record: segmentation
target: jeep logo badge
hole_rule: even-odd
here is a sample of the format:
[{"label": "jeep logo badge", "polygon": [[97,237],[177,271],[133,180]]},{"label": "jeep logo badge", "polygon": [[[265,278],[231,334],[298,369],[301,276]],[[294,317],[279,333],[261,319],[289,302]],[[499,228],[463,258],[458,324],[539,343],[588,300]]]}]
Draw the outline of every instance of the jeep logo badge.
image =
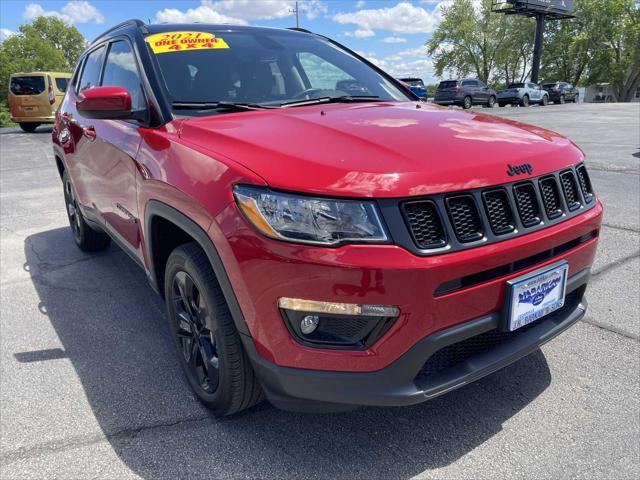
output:
[{"label": "jeep logo badge", "polygon": [[513,166],[510,164],[507,165],[508,169],[507,170],[507,174],[510,176],[518,175],[526,173],[531,174],[533,173],[533,168],[531,164],[527,163],[519,165]]}]

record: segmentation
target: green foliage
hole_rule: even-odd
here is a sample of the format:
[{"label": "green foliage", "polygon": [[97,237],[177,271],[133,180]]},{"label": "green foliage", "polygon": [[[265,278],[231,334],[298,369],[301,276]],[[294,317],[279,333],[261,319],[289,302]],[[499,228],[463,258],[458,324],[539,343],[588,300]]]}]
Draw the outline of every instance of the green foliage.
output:
[{"label": "green foliage", "polygon": [[[564,80],[574,84],[612,83],[619,101],[629,101],[640,83],[640,8],[637,0],[574,0],[574,18],[569,20],[547,20],[540,77],[545,81]],[[433,56],[436,75],[440,77],[449,75],[464,76],[471,74],[489,84],[505,84],[524,80],[530,75],[535,29],[535,19],[526,17],[500,14],[491,11],[492,0],[483,0],[477,11],[472,0],[454,0],[442,10],[443,20],[427,43],[428,53]]]},{"label": "green foliage", "polygon": [[618,100],[629,101],[640,82],[640,8],[635,0],[576,0],[574,8],[575,19],[562,22],[550,22],[545,39],[545,50],[543,56],[542,76],[549,80],[565,79],[575,84],[612,83]]},{"label": "green foliage", "polygon": [[60,19],[53,17],[38,17],[30,24],[24,24],[19,27],[19,33],[5,40],[0,46],[0,97],[0,101],[6,101],[8,81],[10,74],[22,71],[35,71],[40,70],[70,72],[74,67],[80,55],[86,46],[86,41],[80,32],[73,26],[68,25]]},{"label": "green foliage", "polygon": [[472,0],[454,0],[452,4],[442,8],[443,20],[438,26],[432,37],[427,43],[427,50],[429,55],[433,56],[436,76],[442,77],[444,73],[460,76],[466,76],[472,73],[487,84],[498,60],[504,60],[500,57],[506,46],[507,34],[507,17],[491,13],[492,0],[483,0],[478,12],[475,10]]},{"label": "green foliage", "polygon": [[0,102],[0,127],[9,127],[17,125],[11,121],[10,114],[8,107],[4,102]]}]

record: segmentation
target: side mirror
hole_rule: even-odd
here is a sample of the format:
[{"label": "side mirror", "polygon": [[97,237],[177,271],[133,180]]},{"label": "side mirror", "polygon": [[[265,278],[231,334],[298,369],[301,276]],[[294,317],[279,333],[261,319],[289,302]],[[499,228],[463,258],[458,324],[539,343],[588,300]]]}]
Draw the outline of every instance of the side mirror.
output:
[{"label": "side mirror", "polygon": [[132,111],[132,101],[130,92],[125,88],[117,86],[92,87],[80,93],[76,102],[76,108],[85,117],[97,119],[141,119],[145,113],[144,111]]}]

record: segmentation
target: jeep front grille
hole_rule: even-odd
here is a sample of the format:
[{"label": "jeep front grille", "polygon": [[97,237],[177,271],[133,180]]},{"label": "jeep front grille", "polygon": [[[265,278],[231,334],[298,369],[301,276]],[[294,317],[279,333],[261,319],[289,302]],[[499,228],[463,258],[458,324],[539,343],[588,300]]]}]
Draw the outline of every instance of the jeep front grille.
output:
[{"label": "jeep front grille", "polygon": [[[488,188],[402,200],[384,199],[379,202],[395,241],[419,255],[429,255],[446,251],[454,251],[511,238],[538,230],[566,220],[595,205],[593,189],[584,163],[573,168],[531,179]],[[397,221],[398,204],[405,222]]]}]

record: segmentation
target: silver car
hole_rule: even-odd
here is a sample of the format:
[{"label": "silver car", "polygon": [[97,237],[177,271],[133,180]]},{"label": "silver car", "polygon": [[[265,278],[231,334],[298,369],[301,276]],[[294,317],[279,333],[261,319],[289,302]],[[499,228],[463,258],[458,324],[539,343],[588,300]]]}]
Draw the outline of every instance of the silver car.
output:
[{"label": "silver car", "polygon": [[522,83],[513,83],[503,90],[497,92],[497,103],[502,107],[508,104],[524,106],[528,106],[535,103],[545,106],[549,103],[549,94],[538,85],[532,82],[524,82]]}]

